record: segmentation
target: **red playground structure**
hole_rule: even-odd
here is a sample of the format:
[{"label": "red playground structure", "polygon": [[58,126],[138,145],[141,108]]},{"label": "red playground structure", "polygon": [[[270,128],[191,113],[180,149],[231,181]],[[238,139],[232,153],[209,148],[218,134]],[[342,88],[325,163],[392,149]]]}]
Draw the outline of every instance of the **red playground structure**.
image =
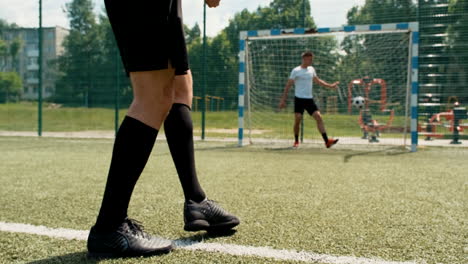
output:
[{"label": "red playground structure", "polygon": [[[387,88],[385,80],[381,79],[366,77],[362,77],[364,78],[352,80],[348,85],[348,113],[351,114],[352,113],[352,109],[353,89],[361,87],[364,87],[358,90],[364,92],[364,107],[360,110],[360,114],[358,122],[363,132],[363,139],[367,139],[371,142],[379,142],[377,138],[380,136],[380,132],[388,128],[392,125],[394,117],[394,110],[387,109]],[[379,110],[383,113],[389,113],[389,117],[387,121],[384,125],[378,123],[378,121],[372,118],[370,111],[369,104],[379,104]],[[380,86],[380,100],[374,100],[369,98],[369,94],[373,86],[378,85]]]},{"label": "red playground structure", "polygon": [[[452,139],[451,144],[460,144],[459,137],[460,134],[463,133],[464,129],[468,128],[468,124],[461,123],[461,120],[468,118],[466,108],[460,106],[459,102],[455,101],[453,105],[453,109],[447,109],[447,111],[433,114],[429,119],[425,127],[418,124],[418,132],[426,136],[426,140],[430,140],[433,138],[441,138],[445,137],[444,133],[438,132],[436,127],[447,127],[453,135]],[[444,118],[445,122],[442,122]]]}]

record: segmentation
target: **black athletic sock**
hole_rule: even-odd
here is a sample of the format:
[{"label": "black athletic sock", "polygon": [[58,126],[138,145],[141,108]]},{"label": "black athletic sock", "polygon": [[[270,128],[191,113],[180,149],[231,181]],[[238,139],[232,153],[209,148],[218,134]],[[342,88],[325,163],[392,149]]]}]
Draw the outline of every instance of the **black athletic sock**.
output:
[{"label": "black athletic sock", "polygon": [[159,131],[131,117],[126,116],[119,129],[115,139],[110,167],[103,199],[101,207],[96,224],[96,229],[103,231],[111,231],[118,227],[127,216],[127,211],[129,203],[134,187],[148,160],[155,142],[158,132]]},{"label": "black athletic sock", "polygon": [[297,135],[295,135],[295,142],[299,142],[298,138],[300,137]]},{"label": "black athletic sock", "polygon": [[328,138],[326,133],[322,133],[322,136],[326,144],[328,142]]},{"label": "black athletic sock", "polygon": [[193,127],[190,109],[187,105],[175,103],[172,107],[164,123],[165,134],[174,163],[177,170],[184,194],[186,200],[192,200],[196,202],[200,202],[206,198],[205,194],[199,183],[196,172],[194,155],[193,134]]}]

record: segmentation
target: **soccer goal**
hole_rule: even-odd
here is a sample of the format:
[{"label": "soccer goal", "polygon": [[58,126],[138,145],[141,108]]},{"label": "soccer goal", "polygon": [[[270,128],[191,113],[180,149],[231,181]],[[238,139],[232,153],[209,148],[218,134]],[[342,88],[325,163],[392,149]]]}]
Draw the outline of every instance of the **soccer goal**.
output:
[{"label": "soccer goal", "polygon": [[[334,90],[325,88],[314,83],[313,90],[314,100],[321,112],[328,135],[340,139],[339,144],[350,145],[393,145],[404,146],[411,145],[411,150],[416,152],[417,140],[418,49],[419,36],[418,23],[409,23],[349,26],[311,30],[300,28],[283,30],[279,29],[240,32],[239,77],[239,145],[267,143],[282,146],[292,145],[294,138],[293,128],[294,122],[294,88],[289,91],[286,108],[279,109],[280,99],[292,69],[301,64],[301,52],[310,51],[314,54],[313,66],[319,78],[329,83],[340,81],[338,89]],[[323,144],[322,137],[317,128],[316,121],[305,111],[301,127],[301,138],[304,144]]]}]

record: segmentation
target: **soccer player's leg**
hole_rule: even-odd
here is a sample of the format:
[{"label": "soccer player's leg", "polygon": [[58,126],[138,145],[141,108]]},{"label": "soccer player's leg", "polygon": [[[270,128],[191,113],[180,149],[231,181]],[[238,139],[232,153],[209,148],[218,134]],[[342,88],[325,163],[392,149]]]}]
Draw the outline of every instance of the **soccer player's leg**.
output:
[{"label": "soccer player's leg", "polygon": [[195,163],[193,137],[193,127],[191,115],[191,106],[193,94],[192,79],[191,71],[187,71],[187,73],[175,76],[174,85],[175,94],[174,103],[164,123],[165,131],[167,140],[174,163],[176,167],[183,190],[185,198],[184,211],[184,229],[188,231],[197,231],[201,230],[216,231],[227,230],[237,226],[240,222],[238,218],[224,210],[212,200],[208,200],[198,180]]},{"label": "soccer player's leg", "polygon": [[322,136],[323,139],[326,147],[329,148],[336,144],[338,141],[338,139],[328,138],[323,120],[323,119],[319,110],[315,104],[315,103],[312,104],[308,110],[309,114],[312,113],[311,115],[315,120],[317,124],[317,127]]},{"label": "soccer player's leg", "polygon": [[294,122],[294,126],[293,128],[294,132],[294,136],[295,140],[293,146],[295,148],[299,147],[299,133],[301,122],[303,115],[304,114],[300,113],[296,112],[294,118],[295,118]]},{"label": "soccer player's leg", "polygon": [[294,114],[295,112],[294,118],[295,118],[293,127],[294,135],[295,140],[293,146],[295,148],[299,147],[299,133],[301,122],[305,108],[304,104],[303,99],[295,97],[294,102]]},{"label": "soccer player's leg", "polygon": [[141,224],[127,217],[127,210],[135,185],[147,162],[158,134],[160,127],[173,103],[174,92],[172,83],[174,79],[174,70],[170,64],[167,53],[167,45],[151,34],[147,34],[150,30],[156,32],[167,33],[166,25],[160,21],[154,18],[154,10],[168,10],[166,1],[148,1],[143,5],[129,4],[119,1],[106,1],[105,2],[107,12],[120,52],[125,69],[131,80],[134,98],[126,116],[120,127],[115,139],[111,162],[101,207],[95,224],[91,229],[87,243],[89,255],[93,257],[119,257],[144,256],[167,253],[173,249],[172,241],[157,237],[144,232]]},{"label": "soccer player's leg", "polygon": [[134,98],[129,110],[116,135],[109,172],[101,207],[95,226],[91,229],[87,243],[88,250],[91,257],[120,257],[143,256],[167,253],[172,250],[172,241],[150,235],[143,231],[141,224],[127,217],[127,211],[131,196],[136,183],[145,166],[150,155],[160,127],[172,103],[173,98],[172,85],[174,70],[167,69],[154,71],[132,72],[130,74],[134,94]]},{"label": "soccer player's leg", "polygon": [[185,200],[192,200],[198,202],[202,201],[207,197],[200,185],[197,177],[195,165],[193,137],[193,126],[191,114],[191,107],[193,94],[192,85],[192,76],[189,70],[186,74],[176,75],[173,85],[175,93],[174,102],[164,123],[165,133],[168,145],[184,192]]}]

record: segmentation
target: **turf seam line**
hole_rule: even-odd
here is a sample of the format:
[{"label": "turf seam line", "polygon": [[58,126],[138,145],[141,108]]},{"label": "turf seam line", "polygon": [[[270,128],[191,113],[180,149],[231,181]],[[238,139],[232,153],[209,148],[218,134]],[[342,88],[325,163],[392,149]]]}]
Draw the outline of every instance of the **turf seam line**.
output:
[{"label": "turf seam line", "polygon": [[[208,243],[191,240],[175,240],[174,242],[177,248],[185,250],[198,251],[215,252],[238,256],[247,256],[265,258],[271,258],[277,260],[300,261],[305,262],[337,264],[408,264],[417,262],[405,262],[389,261],[377,258],[369,258],[349,256],[337,256],[303,251],[287,250],[280,250],[267,247],[259,247],[230,244],[212,243]],[[69,229],[63,228],[51,228],[44,226],[37,226],[28,224],[0,222],[0,231],[16,233],[22,233],[46,236],[53,238],[60,238],[70,240],[77,240],[86,241],[90,231]]]}]

